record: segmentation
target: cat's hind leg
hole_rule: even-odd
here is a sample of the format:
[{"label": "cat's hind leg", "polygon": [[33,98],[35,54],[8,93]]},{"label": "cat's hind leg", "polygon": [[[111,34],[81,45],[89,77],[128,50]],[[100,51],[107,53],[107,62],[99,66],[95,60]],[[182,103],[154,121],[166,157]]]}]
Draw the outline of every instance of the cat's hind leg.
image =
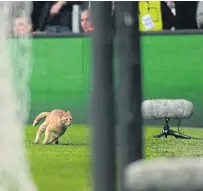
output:
[{"label": "cat's hind leg", "polygon": [[51,136],[51,132],[52,134],[51,129],[52,128],[47,127],[45,131],[45,138],[42,143],[43,144],[49,144]]},{"label": "cat's hind leg", "polygon": [[45,122],[41,124],[38,130],[36,135],[35,142],[33,143],[38,144],[39,143],[41,134],[46,130],[47,125]]}]

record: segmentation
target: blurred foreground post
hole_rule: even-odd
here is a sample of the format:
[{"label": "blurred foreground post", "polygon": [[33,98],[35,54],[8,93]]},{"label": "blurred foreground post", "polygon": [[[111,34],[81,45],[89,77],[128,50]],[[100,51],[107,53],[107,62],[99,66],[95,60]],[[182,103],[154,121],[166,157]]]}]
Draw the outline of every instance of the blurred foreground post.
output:
[{"label": "blurred foreground post", "polygon": [[142,99],[141,86],[141,75],[140,52],[140,41],[138,21],[138,2],[132,2],[125,1],[121,2],[115,2],[116,16],[116,24],[118,45],[119,65],[119,72],[118,107],[119,139],[119,161],[120,177],[119,186],[122,191],[124,191],[124,168],[132,162],[142,158],[143,156],[143,133],[141,113],[141,103]]},{"label": "blurred foreground post", "polygon": [[115,135],[114,112],[114,106],[113,83],[113,46],[112,29],[111,2],[104,2],[101,1],[97,2],[93,2],[91,3],[93,23],[95,30],[93,33],[93,77],[92,81],[93,87],[93,91],[91,103],[92,103],[93,144],[93,176],[92,174],[93,182],[93,191],[116,191],[116,175],[115,152]]}]

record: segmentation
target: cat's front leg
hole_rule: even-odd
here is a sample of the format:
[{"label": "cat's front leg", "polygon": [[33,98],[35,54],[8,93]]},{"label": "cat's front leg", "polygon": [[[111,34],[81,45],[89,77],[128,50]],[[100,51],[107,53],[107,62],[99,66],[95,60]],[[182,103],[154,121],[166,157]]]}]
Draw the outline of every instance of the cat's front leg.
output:
[{"label": "cat's front leg", "polygon": [[57,144],[60,142],[58,140],[60,136],[59,136],[56,134],[55,133],[49,142],[49,144],[53,143],[54,141],[56,145]]},{"label": "cat's front leg", "polygon": [[57,139],[56,138],[55,144],[59,144],[59,140]]}]

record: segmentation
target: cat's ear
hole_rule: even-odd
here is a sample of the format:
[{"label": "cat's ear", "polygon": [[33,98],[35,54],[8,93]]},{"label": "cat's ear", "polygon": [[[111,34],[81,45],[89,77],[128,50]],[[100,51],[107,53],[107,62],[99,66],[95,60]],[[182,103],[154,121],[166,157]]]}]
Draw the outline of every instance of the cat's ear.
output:
[{"label": "cat's ear", "polygon": [[70,115],[70,111],[65,112],[69,115]]}]

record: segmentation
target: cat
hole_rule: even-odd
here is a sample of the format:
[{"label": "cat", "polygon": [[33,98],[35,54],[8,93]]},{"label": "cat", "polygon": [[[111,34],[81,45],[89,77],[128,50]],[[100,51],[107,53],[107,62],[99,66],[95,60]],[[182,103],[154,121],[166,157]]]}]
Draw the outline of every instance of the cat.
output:
[{"label": "cat", "polygon": [[[57,144],[59,143],[58,139],[65,133],[68,127],[72,125],[72,117],[69,111],[66,112],[62,110],[58,109],[55,109],[50,112],[43,112],[38,115],[35,119],[33,123],[34,128],[37,125],[41,119],[46,117],[45,121],[41,124],[37,132],[36,137],[34,143],[37,144],[38,144],[40,140],[40,137],[44,131],[45,133],[45,137],[42,143],[43,144],[50,144],[54,142]],[[52,135],[53,132],[53,137]]]}]

